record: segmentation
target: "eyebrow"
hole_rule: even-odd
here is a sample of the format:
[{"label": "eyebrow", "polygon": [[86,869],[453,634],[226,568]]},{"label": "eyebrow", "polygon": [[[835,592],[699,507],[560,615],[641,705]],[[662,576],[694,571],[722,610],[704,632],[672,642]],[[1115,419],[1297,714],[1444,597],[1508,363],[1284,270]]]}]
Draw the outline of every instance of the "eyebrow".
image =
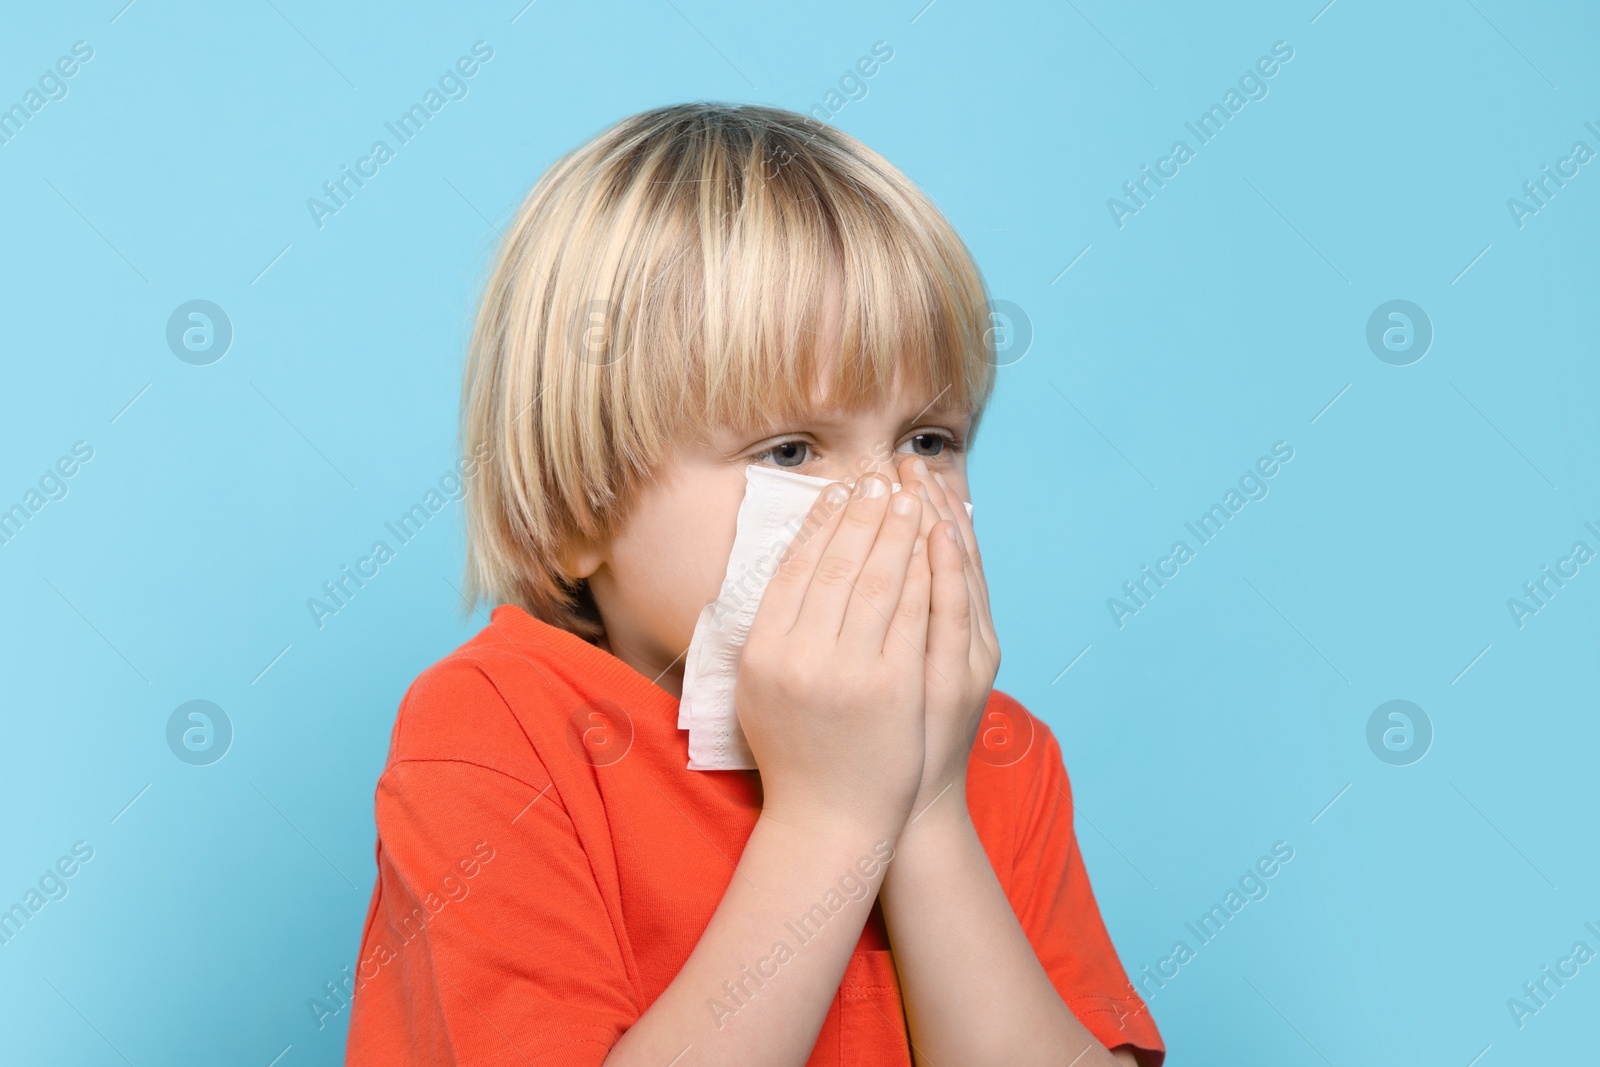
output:
[{"label": "eyebrow", "polygon": [[[850,414],[839,409],[813,409],[796,418],[793,422],[807,422],[820,426],[837,426],[846,420]],[[965,410],[954,404],[939,404],[926,406],[905,420],[908,424],[931,418],[966,415]]]},{"label": "eyebrow", "polygon": [[[740,438],[754,438],[772,436],[784,431],[785,427],[793,429],[797,423],[807,422],[824,427],[834,427],[843,422],[849,413],[837,407],[813,407],[795,417],[764,422],[759,425],[746,425],[728,428]],[[911,425],[926,417],[958,417],[970,420],[972,413],[960,405],[944,398],[952,386],[947,384],[929,403],[905,421]]]},{"label": "eyebrow", "polygon": [[[951,386],[947,385],[931,401],[906,421],[913,423],[928,415],[936,416],[971,415],[958,404],[944,398]],[[837,425],[847,414],[839,408],[813,408],[805,414],[804,418],[823,425]]]},{"label": "eyebrow", "polygon": [[931,409],[939,414],[952,414],[956,406],[947,401],[940,403],[950,388],[948,382],[927,406],[922,409],[915,418],[919,418]]}]

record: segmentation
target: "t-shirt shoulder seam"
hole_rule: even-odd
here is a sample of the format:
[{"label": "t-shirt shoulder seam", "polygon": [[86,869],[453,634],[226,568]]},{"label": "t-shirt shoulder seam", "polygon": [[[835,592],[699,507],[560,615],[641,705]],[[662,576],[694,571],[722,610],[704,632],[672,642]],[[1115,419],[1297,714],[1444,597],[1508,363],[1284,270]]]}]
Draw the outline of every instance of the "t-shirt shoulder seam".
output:
[{"label": "t-shirt shoulder seam", "polygon": [[[415,698],[419,688],[435,681],[441,676],[463,669],[477,673],[494,691],[501,704],[505,703],[504,696],[494,684],[487,671],[469,655],[464,655],[460,647],[429,665],[419,672],[407,688],[399,705],[392,744],[392,753],[401,751],[409,734],[407,709]],[[399,758],[391,756],[394,762],[399,762]],[[506,710],[511,711],[508,704]]]},{"label": "t-shirt shoulder seam", "polygon": [[406,757],[389,764],[378,777],[379,784],[396,771],[406,765],[427,765],[427,763],[452,763],[457,766],[466,766],[510,779],[525,789],[537,789],[542,797],[546,791],[562,810],[566,812],[566,805],[562,801],[562,790],[556,789],[554,773],[549,775],[550,781],[543,785],[537,785],[500,768],[471,760],[460,760],[448,757]]},{"label": "t-shirt shoulder seam", "polygon": [[[412,698],[412,691],[421,680],[431,673],[445,669],[472,671],[494,692],[499,705],[498,710],[506,716],[510,724],[523,739],[541,769],[550,777],[543,755],[512,707],[509,699],[487,664],[479,659],[471,652],[458,649],[425,669],[413,682],[402,701],[399,711],[396,737],[392,748],[395,753],[403,752],[406,720],[406,708]],[[400,755],[392,755],[390,766],[405,762],[422,762],[431,758]],[[456,762],[469,763],[491,770],[497,769],[473,761],[456,759]],[[522,781],[515,776],[506,774],[514,780]]]},{"label": "t-shirt shoulder seam", "polygon": [[[1091,1002],[1102,1002],[1108,1004],[1138,1004],[1145,1007],[1143,999],[1133,995],[1123,995],[1117,996],[1105,994],[1081,993],[1068,997],[1062,997],[1063,1001],[1069,1005],[1073,1004]],[[1110,1008],[1102,1008],[1097,1010],[1115,1010]]]},{"label": "t-shirt shoulder seam", "polygon": [[[550,775],[550,781],[542,786],[527,781],[502,769],[471,760],[447,757],[405,757],[394,760],[380,775],[380,781],[396,770],[407,765],[424,764],[450,764],[468,766],[507,778],[527,788],[539,790],[549,790],[554,788],[554,778]],[[559,791],[555,790],[555,795],[559,800]]]}]

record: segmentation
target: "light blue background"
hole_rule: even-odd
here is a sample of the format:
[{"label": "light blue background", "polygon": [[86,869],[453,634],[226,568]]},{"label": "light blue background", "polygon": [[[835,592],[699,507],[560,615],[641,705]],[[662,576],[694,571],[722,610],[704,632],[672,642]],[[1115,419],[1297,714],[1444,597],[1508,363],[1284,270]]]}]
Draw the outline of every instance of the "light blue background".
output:
[{"label": "light blue background", "polygon": [[[728,3],[219,4],[112,1],[8,6],[0,20],[0,106],[15,101],[80,38],[95,56],[0,152],[4,361],[0,505],[10,506],[80,438],[95,455],[0,553],[4,837],[0,905],[11,903],[80,838],[96,855],[0,953],[0,1055],[6,1062],[302,1065],[340,1062],[348,1012],[319,1031],[306,1002],[353,960],[374,875],[371,801],[398,701],[410,680],[484,624],[459,616],[460,514],[452,504],[319,631],[305,603],[452,467],[461,353],[496,231],[554,157],[623,115],[672,101],[722,98],[810,109],[880,39],[895,55],[832,120],[885,154],[932,194],[973,248],[995,295],[1023,307],[1036,334],[1026,357],[1004,369],[973,458],[977,515],[1005,654],[1000,683],[1056,729],[1075,785],[1080,841],[1108,927],[1136,981],[1277,840],[1295,859],[1149,1002],[1177,1063],[1513,1065],[1594,1056],[1600,963],[1591,963],[1519,1031],[1505,1003],[1600,921],[1595,823],[1597,566],[1589,565],[1519,630],[1505,603],[1599,521],[1595,311],[1600,163],[1591,163],[1519,230],[1505,203],[1600,121],[1593,7],[1484,0],[1219,5],[824,3],[778,7]],[[320,230],[304,204],[479,39],[495,52],[470,85]],[[1295,457],[1140,613],[1117,628],[1105,604],[1280,439]],[[163,733],[173,708],[196,697],[221,704],[236,728],[231,752],[207,768],[175,760]],[[1396,297],[1421,304],[1437,332],[1426,358],[1402,368],[1377,360],[1363,338],[1372,309]],[[205,368],[178,361],[163,340],[168,314],[191,298],[216,301],[236,330],[227,357]],[[1367,716],[1396,697],[1421,705],[1436,735],[1420,763],[1391,767],[1366,746]],[[1208,146],[1184,130],[1280,39],[1295,55]],[[1119,230],[1105,201],[1182,137],[1196,157]]]}]

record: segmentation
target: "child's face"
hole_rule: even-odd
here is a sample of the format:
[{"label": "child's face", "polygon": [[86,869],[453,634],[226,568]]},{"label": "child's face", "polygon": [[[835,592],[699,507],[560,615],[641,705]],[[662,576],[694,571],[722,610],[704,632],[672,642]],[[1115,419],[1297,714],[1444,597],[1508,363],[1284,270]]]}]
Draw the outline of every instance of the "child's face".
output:
[{"label": "child's face", "polygon": [[850,413],[817,409],[795,423],[723,428],[706,444],[680,446],[662,464],[657,479],[643,486],[622,531],[609,544],[584,555],[579,570],[594,568],[589,584],[604,620],[608,650],[668,691],[681,696],[683,661],[700,611],[719,595],[736,533],[736,518],[746,490],[745,467],[753,462],[851,484],[868,473],[879,472],[894,482],[906,483],[917,458],[942,475],[952,492],[969,501],[964,448],[970,432],[970,412],[940,407],[940,394],[930,390],[908,390],[900,383],[877,408]]}]

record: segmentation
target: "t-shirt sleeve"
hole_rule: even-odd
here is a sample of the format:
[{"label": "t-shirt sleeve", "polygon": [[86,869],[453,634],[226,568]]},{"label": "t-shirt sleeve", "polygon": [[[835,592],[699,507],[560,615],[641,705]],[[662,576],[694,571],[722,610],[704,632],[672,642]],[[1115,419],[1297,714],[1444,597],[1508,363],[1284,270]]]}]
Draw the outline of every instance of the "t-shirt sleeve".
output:
[{"label": "t-shirt sleeve", "polygon": [[[1060,996],[1086,1028],[1108,1049],[1131,1045],[1141,1067],[1161,1067],[1165,1054],[1164,1044],[1144,1002],[1128,980],[1100,914],[1074,831],[1072,797],[1058,742],[1043,721],[1033,718],[1035,759],[1022,761],[1034,765],[1020,793],[1016,845],[1011,881],[1013,906],[1034,950]],[[1028,712],[1013,701],[1012,713],[1027,716]]]},{"label": "t-shirt sleeve", "polygon": [[[491,681],[473,669],[457,669],[414,686],[403,706],[391,763],[379,780],[376,796],[379,874],[357,970],[348,1062],[354,1064],[599,1064],[639,1013],[613,924],[584,850],[555,788]],[[430,743],[430,717],[472,715],[472,750],[452,751],[450,742]],[[437,732],[440,739],[464,736],[459,722]]]}]

